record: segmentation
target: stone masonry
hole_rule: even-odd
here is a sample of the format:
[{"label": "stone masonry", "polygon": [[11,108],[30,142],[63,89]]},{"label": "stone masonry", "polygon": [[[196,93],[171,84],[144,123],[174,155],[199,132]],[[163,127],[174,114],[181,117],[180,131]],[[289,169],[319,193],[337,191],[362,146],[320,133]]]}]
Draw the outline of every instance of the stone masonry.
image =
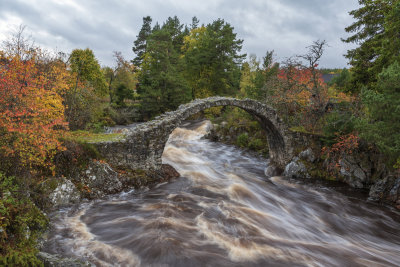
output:
[{"label": "stone masonry", "polygon": [[118,141],[101,142],[95,144],[99,151],[109,164],[120,168],[131,169],[158,170],[161,168],[163,151],[170,134],[176,128],[180,126],[182,121],[199,112],[212,107],[223,106],[234,106],[243,109],[255,117],[262,126],[265,131],[269,145],[271,162],[281,169],[293,158],[294,150],[293,142],[296,139],[284,123],[278,116],[274,109],[255,100],[247,99],[239,99],[224,97],[212,97],[208,98],[195,100],[187,104],[182,105],[175,111],[165,113],[157,117],[153,120],[128,129],[124,132],[125,137]]}]

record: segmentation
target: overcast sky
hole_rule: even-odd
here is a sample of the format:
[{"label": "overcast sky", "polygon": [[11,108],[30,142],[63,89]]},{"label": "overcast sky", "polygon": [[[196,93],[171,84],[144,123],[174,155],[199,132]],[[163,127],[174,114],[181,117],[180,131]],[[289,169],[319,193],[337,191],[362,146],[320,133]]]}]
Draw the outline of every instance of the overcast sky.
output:
[{"label": "overcast sky", "polygon": [[27,26],[26,32],[30,34],[38,45],[51,49],[70,53],[72,49],[89,47],[93,50],[101,65],[114,65],[113,51],[121,51],[126,59],[133,59],[132,45],[141,27],[143,17],[149,15],[153,18],[153,26],[155,21],[162,23],[170,16],[177,15],[181,22],[190,25],[192,16],[197,16],[201,23],[207,24],[218,18],[222,18],[233,26],[238,37],[244,40],[242,52],[249,54],[253,53],[260,57],[264,56],[266,51],[274,50],[279,62],[287,57],[307,52],[305,48],[317,40],[326,40],[329,46],[326,50],[320,64],[323,67],[346,67],[347,61],[343,55],[351,46],[341,42],[340,38],[348,36],[343,29],[354,21],[347,12],[358,8],[358,0],[196,0],[38,0],[0,0],[0,41],[4,40],[17,27],[22,24]]}]

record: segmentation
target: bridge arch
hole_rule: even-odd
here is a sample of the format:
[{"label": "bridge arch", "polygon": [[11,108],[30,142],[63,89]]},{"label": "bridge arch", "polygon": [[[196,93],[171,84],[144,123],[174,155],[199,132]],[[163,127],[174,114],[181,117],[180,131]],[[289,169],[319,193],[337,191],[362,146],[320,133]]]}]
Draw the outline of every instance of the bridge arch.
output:
[{"label": "bridge arch", "polygon": [[180,126],[182,122],[191,116],[199,112],[212,107],[225,106],[234,106],[245,110],[258,120],[265,131],[269,146],[271,162],[282,169],[293,157],[293,150],[291,134],[284,122],[279,117],[274,109],[255,100],[247,99],[240,99],[224,97],[211,97],[209,98],[195,100],[187,104],[182,105],[175,111],[165,113],[151,121],[141,124],[136,127],[128,129],[124,139],[116,142],[97,144],[101,154],[105,157],[110,164],[124,168],[137,169],[156,170],[160,168],[162,164],[161,158],[166,144],[170,135],[174,129]]}]

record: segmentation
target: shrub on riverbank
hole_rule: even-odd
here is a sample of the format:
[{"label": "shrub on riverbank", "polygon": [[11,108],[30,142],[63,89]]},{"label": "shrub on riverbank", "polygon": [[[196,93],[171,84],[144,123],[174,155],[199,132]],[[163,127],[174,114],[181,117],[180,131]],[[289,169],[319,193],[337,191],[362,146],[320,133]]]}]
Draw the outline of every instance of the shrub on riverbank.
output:
[{"label": "shrub on riverbank", "polygon": [[8,177],[0,172],[0,266],[40,266],[43,264],[34,256],[38,251],[36,244],[37,240],[46,228],[49,221],[44,214],[33,204],[28,195],[24,192],[15,177]]}]

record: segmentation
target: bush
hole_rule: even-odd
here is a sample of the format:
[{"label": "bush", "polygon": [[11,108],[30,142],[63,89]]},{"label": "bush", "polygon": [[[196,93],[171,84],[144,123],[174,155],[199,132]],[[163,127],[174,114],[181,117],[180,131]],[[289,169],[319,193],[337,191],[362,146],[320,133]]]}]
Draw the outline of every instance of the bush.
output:
[{"label": "bush", "polygon": [[258,151],[264,149],[266,145],[264,143],[261,139],[256,138],[252,140],[251,140],[249,144],[249,148],[253,150]]},{"label": "bush", "polygon": [[236,142],[237,146],[242,147],[247,147],[249,138],[247,133],[243,133],[241,134],[237,137],[237,138]]},{"label": "bush", "polygon": [[330,146],[335,143],[336,143],[339,136],[343,136],[349,134],[354,131],[355,123],[355,118],[352,111],[350,105],[346,102],[342,102],[344,103],[337,104],[333,111],[325,116],[324,120],[325,120],[324,126],[322,131],[323,135],[322,140],[326,145]]},{"label": "bush", "polygon": [[0,172],[0,266],[40,266],[43,264],[34,256],[37,253],[36,242],[47,226],[48,220],[46,217],[19,188],[17,181],[14,177],[7,177]]},{"label": "bush", "polygon": [[387,156],[388,163],[392,165],[398,166],[396,163],[400,156],[400,71],[400,64],[396,62],[380,73],[376,87],[368,88],[363,88],[362,93],[362,101],[366,108],[366,116],[358,122],[357,129],[360,133],[360,137],[377,146],[381,152]]}]

